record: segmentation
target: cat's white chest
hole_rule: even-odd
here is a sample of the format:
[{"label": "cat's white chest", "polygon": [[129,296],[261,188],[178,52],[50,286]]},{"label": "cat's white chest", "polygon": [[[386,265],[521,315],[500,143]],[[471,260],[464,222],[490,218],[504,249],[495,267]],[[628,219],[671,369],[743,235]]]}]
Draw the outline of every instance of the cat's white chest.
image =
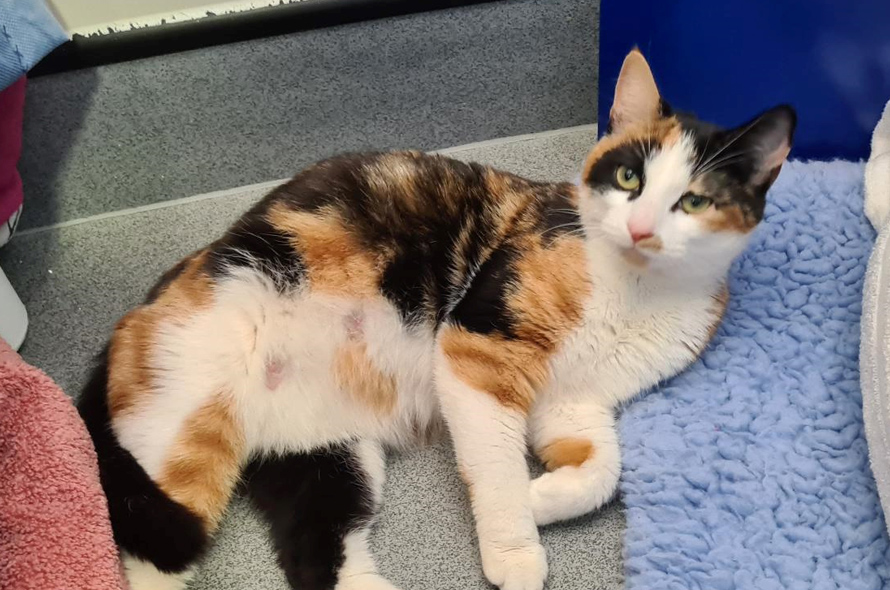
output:
[{"label": "cat's white chest", "polygon": [[567,339],[552,361],[551,394],[573,398],[596,399],[610,407],[620,404],[654,385],[679,373],[697,358],[722,312],[714,303],[714,292],[700,292],[641,284],[620,274],[606,274],[594,277],[592,294],[586,305],[583,322]]}]

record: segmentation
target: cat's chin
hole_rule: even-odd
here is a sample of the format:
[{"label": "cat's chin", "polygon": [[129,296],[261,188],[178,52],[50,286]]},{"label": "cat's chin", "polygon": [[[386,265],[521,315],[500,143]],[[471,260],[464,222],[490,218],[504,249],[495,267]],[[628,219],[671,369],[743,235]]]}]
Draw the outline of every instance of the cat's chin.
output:
[{"label": "cat's chin", "polygon": [[620,253],[623,259],[631,266],[638,269],[645,269],[649,267],[651,258],[636,248],[620,248]]},{"label": "cat's chin", "polygon": [[682,281],[686,280],[695,282],[699,279],[707,278],[695,269],[679,261],[666,258],[639,248],[618,247],[618,252],[629,268],[641,274],[645,274],[654,278],[659,277],[667,278],[671,281]]}]

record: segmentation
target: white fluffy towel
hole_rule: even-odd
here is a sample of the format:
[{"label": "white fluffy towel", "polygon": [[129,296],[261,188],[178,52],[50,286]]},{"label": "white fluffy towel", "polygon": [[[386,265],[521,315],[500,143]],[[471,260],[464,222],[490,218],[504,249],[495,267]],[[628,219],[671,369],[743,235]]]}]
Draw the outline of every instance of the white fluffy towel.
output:
[{"label": "white fluffy towel", "polygon": [[869,262],[864,286],[860,352],[860,377],[863,401],[863,413],[871,463],[885,515],[885,521],[890,519],[890,102],[888,102],[873,134],[871,154],[865,168],[865,214],[879,233]]}]

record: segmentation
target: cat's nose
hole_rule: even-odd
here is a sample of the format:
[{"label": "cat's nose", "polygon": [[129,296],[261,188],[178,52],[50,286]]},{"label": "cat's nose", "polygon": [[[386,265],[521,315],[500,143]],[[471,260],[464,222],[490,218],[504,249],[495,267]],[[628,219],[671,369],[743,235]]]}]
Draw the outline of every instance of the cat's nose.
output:
[{"label": "cat's nose", "polygon": [[646,239],[651,238],[655,235],[652,230],[647,228],[641,228],[630,225],[628,225],[628,229],[633,242],[635,244]]}]

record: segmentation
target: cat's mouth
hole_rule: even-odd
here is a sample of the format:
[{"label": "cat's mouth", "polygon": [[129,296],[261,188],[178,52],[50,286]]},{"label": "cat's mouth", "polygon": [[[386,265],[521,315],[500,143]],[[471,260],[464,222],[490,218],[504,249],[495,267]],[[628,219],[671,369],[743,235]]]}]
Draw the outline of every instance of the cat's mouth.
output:
[{"label": "cat's mouth", "polygon": [[637,251],[650,252],[654,253],[659,252],[663,249],[663,243],[660,237],[656,236],[651,236],[638,241],[634,245],[634,249]]},{"label": "cat's mouth", "polygon": [[641,268],[646,267],[654,255],[663,250],[663,244],[662,239],[656,236],[652,236],[638,241],[629,247],[621,248],[621,254],[624,259],[632,265]]}]

